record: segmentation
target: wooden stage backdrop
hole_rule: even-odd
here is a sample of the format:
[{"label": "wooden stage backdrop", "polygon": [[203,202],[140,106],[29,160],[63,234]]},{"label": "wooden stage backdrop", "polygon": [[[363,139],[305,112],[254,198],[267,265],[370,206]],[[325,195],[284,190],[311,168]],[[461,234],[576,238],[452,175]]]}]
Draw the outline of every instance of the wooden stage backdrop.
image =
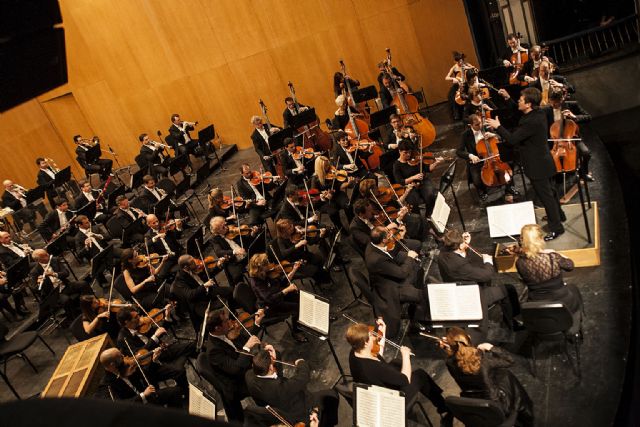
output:
[{"label": "wooden stage backdrop", "polygon": [[0,179],[10,178],[30,189],[35,183],[36,167],[33,160],[39,156],[51,157],[61,167],[71,164],[77,176],[81,176],[75,157],[72,136],[79,133],[84,136],[99,135],[104,149],[108,144],[119,153],[122,163],[131,163],[139,148],[137,136],[142,132],[168,131],[170,113],[180,113],[184,119],[214,124],[224,143],[236,143],[239,148],[251,147],[249,116],[259,113],[258,99],[262,98],[268,107],[270,121],[281,125],[288,80],[293,82],[300,102],[315,106],[321,119],[332,117],[336,107],[333,100],[332,77],[339,68],[339,58],[344,59],[349,73],[365,85],[376,84],[377,63],[385,58],[385,47],[392,48],[393,62],[415,88],[423,87],[430,104],[445,101],[449,84],[443,79],[452,63],[452,50],[463,50],[472,64],[477,62],[462,0],[182,0],[178,2],[159,0],[60,0],[66,36],[69,83],[0,115]]}]

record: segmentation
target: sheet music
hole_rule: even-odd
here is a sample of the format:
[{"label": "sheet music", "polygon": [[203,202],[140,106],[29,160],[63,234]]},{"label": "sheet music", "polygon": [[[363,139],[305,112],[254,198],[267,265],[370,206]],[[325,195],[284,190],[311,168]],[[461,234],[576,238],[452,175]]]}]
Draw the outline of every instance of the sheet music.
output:
[{"label": "sheet music", "polygon": [[207,397],[199,388],[189,383],[189,414],[215,420],[216,414],[216,409],[215,402]]},{"label": "sheet music", "polygon": [[529,224],[536,224],[533,201],[526,202],[500,205],[487,207],[488,222],[490,229],[490,237],[494,238],[499,237],[519,235],[523,226]]},{"label": "sheet music", "polygon": [[444,283],[442,284],[428,284],[427,286],[431,316],[432,321],[481,320],[483,316],[481,303],[479,285],[464,285],[458,286],[454,283]]},{"label": "sheet music", "polygon": [[431,221],[439,233],[443,233],[445,230],[447,224],[451,209],[447,203],[443,195],[439,191],[437,194],[436,200],[432,214],[430,218]]},{"label": "sheet music", "polygon": [[397,427],[405,425],[405,397],[398,391],[376,386],[356,386],[356,425],[359,427]]},{"label": "sheet music", "polygon": [[299,310],[299,322],[304,325],[318,331],[327,336],[329,332],[329,315],[330,307],[328,303],[319,298],[315,295],[300,289],[299,294],[300,299]]}]

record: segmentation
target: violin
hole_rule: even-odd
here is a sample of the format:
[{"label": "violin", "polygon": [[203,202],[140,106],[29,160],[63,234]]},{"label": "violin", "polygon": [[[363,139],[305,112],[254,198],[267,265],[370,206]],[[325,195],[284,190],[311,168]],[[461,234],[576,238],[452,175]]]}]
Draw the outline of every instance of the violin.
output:
[{"label": "violin", "polygon": [[304,148],[300,146],[296,146],[295,151],[292,155],[293,159],[300,160],[304,158],[307,159],[311,159],[315,157],[316,156],[322,155],[322,152],[318,152],[314,151],[311,147]]},{"label": "violin", "polygon": [[230,239],[234,239],[239,236],[247,236],[251,234],[253,230],[252,229],[249,225],[243,224],[244,225],[236,226],[228,226],[228,230],[225,234],[225,238]]},{"label": "violin", "polygon": [[[234,316],[238,319],[228,319],[230,329],[225,336],[232,341],[233,341],[239,337],[243,329],[248,329],[253,327],[255,324],[255,314],[251,314],[242,310],[238,315]],[[240,324],[244,325],[244,328],[240,325]]]},{"label": "violin", "polygon": [[163,222],[160,227],[160,231],[161,233],[165,233],[168,231],[175,231],[179,222],[181,223],[187,219],[187,217],[182,218],[178,219],[173,219]]},{"label": "violin", "polygon": [[217,258],[213,256],[208,256],[203,259],[193,258],[193,259],[196,264],[196,272],[201,272],[205,270],[205,267],[207,270],[211,270],[215,268],[219,265],[219,261],[224,261],[228,260],[228,256]]},{"label": "violin", "polygon": [[280,264],[276,263],[268,263],[266,267],[267,273],[267,277],[271,279],[277,279],[283,276],[283,270],[288,275],[293,269],[296,264],[301,265],[306,264],[306,260],[299,260],[294,263],[284,260]]},{"label": "violin", "polygon": [[162,261],[165,257],[160,255],[156,253],[153,253],[148,256],[144,255],[137,255],[134,260],[134,264],[136,268],[144,268],[150,265],[154,267],[158,266]]},{"label": "violin", "polygon": [[106,311],[110,306],[110,312],[117,313],[122,308],[133,307],[133,304],[125,303],[121,300],[116,298],[112,299],[110,304],[106,298],[98,298],[97,300],[99,304],[98,307],[98,313],[102,313]]},{"label": "violin", "polygon": [[336,180],[340,182],[345,182],[348,178],[348,173],[345,169],[339,170],[335,170],[337,169],[333,166],[332,166],[330,171],[329,172],[325,174],[325,179],[328,180]]},{"label": "violin", "polygon": [[556,121],[551,125],[550,134],[553,141],[553,146],[551,150],[551,155],[554,161],[558,173],[562,173],[575,171],[577,167],[577,152],[574,140],[579,138],[579,127],[572,119],[563,118]]},{"label": "violin", "polygon": [[275,176],[270,172],[268,171],[261,174],[259,171],[252,171],[251,173],[250,182],[253,186],[257,186],[263,184],[267,185],[276,180],[283,179],[279,176]]},{"label": "violin", "polygon": [[315,188],[311,188],[307,194],[307,190],[298,190],[297,195],[298,205],[305,207],[311,200],[311,203],[316,203],[320,202],[320,194],[321,194],[319,190]]},{"label": "violin", "polygon": [[140,334],[146,334],[154,326],[159,322],[163,321],[165,317],[165,310],[171,305],[169,304],[164,308],[154,308],[148,311],[148,316],[140,316],[138,325],[137,330]]}]

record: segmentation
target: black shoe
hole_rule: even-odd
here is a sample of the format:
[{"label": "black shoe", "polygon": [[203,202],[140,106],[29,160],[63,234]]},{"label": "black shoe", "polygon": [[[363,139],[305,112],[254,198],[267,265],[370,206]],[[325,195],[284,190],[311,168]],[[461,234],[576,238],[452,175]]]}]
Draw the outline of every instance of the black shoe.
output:
[{"label": "black shoe", "polygon": [[514,196],[519,196],[521,194],[517,189],[513,188],[509,190],[509,193]]},{"label": "black shoe", "polygon": [[583,180],[587,181],[588,182],[594,182],[595,180],[595,179],[592,174],[593,173],[588,173],[583,176]]},{"label": "black shoe", "polygon": [[520,320],[516,319],[513,319],[512,322],[512,329],[514,332],[521,331],[525,329],[524,323]]},{"label": "black shoe", "polygon": [[481,193],[479,196],[480,200],[482,201],[486,201],[488,198],[488,194],[486,193]]},{"label": "black shoe", "polygon": [[440,413],[441,416],[440,427],[452,427],[454,418],[453,414],[450,412]]},{"label": "black shoe", "polygon": [[410,327],[409,328],[410,332],[415,333],[424,332],[428,332],[428,327],[417,321],[411,321]]},{"label": "black shoe", "polygon": [[564,231],[564,230],[557,232],[553,232],[553,231],[548,233],[544,236],[544,240],[546,241],[550,241],[555,239],[565,232]]}]

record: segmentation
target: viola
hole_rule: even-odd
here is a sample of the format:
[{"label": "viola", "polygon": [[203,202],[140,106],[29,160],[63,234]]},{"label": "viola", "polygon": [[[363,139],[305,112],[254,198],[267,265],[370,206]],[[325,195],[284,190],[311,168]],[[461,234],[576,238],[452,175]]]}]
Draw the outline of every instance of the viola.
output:
[{"label": "viola", "polygon": [[345,182],[348,178],[348,172],[345,170],[337,170],[332,166],[331,170],[327,173],[325,175],[325,179],[328,180],[336,180],[340,182]]},{"label": "viola", "polygon": [[577,152],[575,142],[571,140],[579,138],[579,127],[574,121],[563,117],[563,118],[554,122],[551,126],[550,131],[551,139],[553,139],[553,146],[551,150],[551,155],[554,161],[558,173],[562,173],[575,171],[577,167]]},{"label": "viola", "polygon": [[[233,341],[239,337],[243,329],[245,328],[248,329],[252,328],[255,324],[255,320],[254,318],[255,314],[253,315],[245,311],[241,311],[236,317],[238,320],[233,319],[229,319],[230,324],[231,328],[226,335],[227,338]],[[240,325],[241,322],[244,328]]]},{"label": "viola", "polygon": [[310,199],[311,203],[316,203],[320,202],[320,190],[314,188],[310,188],[307,194],[306,189],[300,190],[299,189],[297,193],[298,205],[305,207],[309,202]]},{"label": "viola", "polygon": [[482,139],[476,144],[476,150],[478,154],[484,161],[481,173],[481,178],[484,184],[489,187],[501,186],[509,182],[512,178],[513,173],[509,165],[505,162],[501,161],[497,144],[498,140],[496,136],[486,137]]},{"label": "viola", "polygon": [[251,234],[252,230],[252,228],[248,225],[244,224],[240,226],[230,226],[229,225],[228,230],[225,234],[225,238],[229,239],[233,239],[239,236],[246,236]]},{"label": "viola", "polygon": [[226,210],[230,209],[232,206],[237,208],[241,208],[247,204],[254,202],[256,200],[250,199],[243,199],[240,195],[232,198],[228,195],[223,196],[223,200],[220,204],[221,209]]},{"label": "viola", "polygon": [[199,259],[195,258],[193,259],[196,264],[196,271],[201,272],[205,270],[205,267],[208,271],[217,267],[219,261],[226,261],[229,257],[223,257],[217,258],[213,256],[208,256],[203,259]]},{"label": "viola", "polygon": [[282,179],[278,176],[274,176],[271,172],[267,172],[261,173],[257,171],[252,171],[251,173],[250,182],[252,185],[257,186],[263,183],[267,185],[275,180]]},{"label": "viola", "polygon": [[282,277],[283,273],[284,268],[284,273],[289,274],[293,269],[296,263],[303,266],[306,262],[306,260],[299,260],[294,263],[284,260],[280,264],[276,263],[268,263],[266,267],[267,273],[267,277],[271,279],[276,279]]},{"label": "viola", "polygon": [[144,255],[137,255],[134,260],[134,264],[136,268],[144,268],[150,265],[154,267],[158,266],[162,261],[164,257],[156,253],[153,253],[148,256]]}]

